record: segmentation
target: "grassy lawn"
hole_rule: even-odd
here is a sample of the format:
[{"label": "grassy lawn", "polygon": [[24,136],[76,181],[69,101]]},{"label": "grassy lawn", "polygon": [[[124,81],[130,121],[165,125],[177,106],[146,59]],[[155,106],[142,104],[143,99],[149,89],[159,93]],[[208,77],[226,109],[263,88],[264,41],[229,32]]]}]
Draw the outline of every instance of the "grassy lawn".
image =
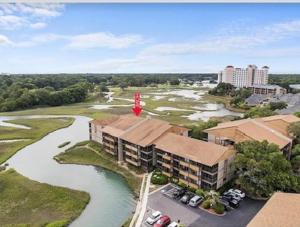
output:
[{"label": "grassy lawn", "polygon": [[6,127],[0,126],[0,140],[24,139],[24,141],[21,141],[9,143],[0,143],[0,165],[22,148],[41,139],[41,138],[54,131],[62,128],[67,127],[73,123],[74,119],[72,118],[51,118],[49,119],[21,119],[9,121],[8,122],[17,124],[26,125],[32,129],[23,129],[10,127]]},{"label": "grassy lawn", "polygon": [[142,180],[142,178],[135,175],[130,171],[118,165],[116,161],[113,157],[102,150],[100,145],[94,142],[90,141],[85,141],[87,142],[82,142],[77,144],[63,152],[54,157],[58,162],[62,163],[75,164],[92,165],[102,167],[120,174],[125,178],[131,188],[135,193],[135,195],[138,195]]},{"label": "grassy lawn", "polygon": [[14,169],[8,169],[10,170],[0,172],[0,199],[1,203],[0,210],[0,214],[1,226],[28,226],[32,227],[39,226],[45,226],[49,227],[52,226],[59,227],[66,226],[80,214],[90,199],[88,193],[49,185],[30,180],[27,178],[19,174]]}]

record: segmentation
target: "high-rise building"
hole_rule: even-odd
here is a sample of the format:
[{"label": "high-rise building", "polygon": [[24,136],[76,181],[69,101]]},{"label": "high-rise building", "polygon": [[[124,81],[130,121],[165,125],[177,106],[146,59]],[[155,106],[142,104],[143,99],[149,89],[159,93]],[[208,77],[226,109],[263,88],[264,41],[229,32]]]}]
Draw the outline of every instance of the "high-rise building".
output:
[{"label": "high-rise building", "polygon": [[235,68],[232,66],[228,66],[223,70],[219,72],[218,77],[218,82],[230,83],[236,87],[250,87],[254,85],[263,85],[268,84],[268,73],[269,67],[265,66],[260,69],[258,69],[256,65],[248,65],[248,67],[243,69],[244,68]]}]

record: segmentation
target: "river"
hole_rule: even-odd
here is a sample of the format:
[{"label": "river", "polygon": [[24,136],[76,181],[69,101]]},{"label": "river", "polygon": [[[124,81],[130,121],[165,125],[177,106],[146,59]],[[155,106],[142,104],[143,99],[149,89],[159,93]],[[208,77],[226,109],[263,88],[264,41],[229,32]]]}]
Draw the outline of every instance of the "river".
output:
[{"label": "river", "polygon": [[[66,148],[84,140],[88,140],[88,124],[89,118],[81,116],[71,116],[75,118],[74,124],[66,128],[61,129],[51,133],[39,141],[24,148],[18,152],[7,161],[10,167],[15,169],[23,175],[33,180],[58,186],[61,186],[88,192],[92,198],[83,213],[69,226],[74,227],[120,227],[123,222],[131,215],[135,208],[135,202],[133,193],[127,184],[124,178],[117,174],[102,168],[90,166],[67,164],[59,164],[52,158]],[[58,148],[58,145],[71,140],[71,144],[63,148]],[[15,119],[15,117],[0,117],[0,123],[5,120]],[[30,116],[35,118],[44,117],[46,116]],[[17,117],[18,118],[26,118],[24,117]]]}]

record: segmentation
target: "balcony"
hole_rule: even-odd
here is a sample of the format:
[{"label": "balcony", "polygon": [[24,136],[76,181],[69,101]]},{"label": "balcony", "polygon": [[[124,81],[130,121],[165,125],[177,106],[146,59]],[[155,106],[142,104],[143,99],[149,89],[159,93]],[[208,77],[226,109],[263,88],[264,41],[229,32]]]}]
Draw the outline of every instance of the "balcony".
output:
[{"label": "balcony", "polygon": [[162,171],[163,174],[169,177],[171,177],[171,173],[167,173],[169,172]]},{"label": "balcony", "polygon": [[180,178],[179,181],[187,185],[189,184],[189,182]]},{"label": "balcony", "polygon": [[163,159],[170,161],[171,160],[171,156],[167,155],[165,155],[164,154]]},{"label": "balcony", "polygon": [[197,166],[189,164],[191,165],[188,167],[194,171],[198,172],[199,171],[199,167]]},{"label": "balcony", "polygon": [[113,142],[115,142],[113,138],[108,136],[104,136],[103,139]]},{"label": "balcony", "polygon": [[167,168],[170,169],[171,168],[170,164],[164,163],[163,161],[162,166]]},{"label": "balcony", "polygon": [[198,181],[199,177],[194,175],[190,173],[189,176],[190,178]]},{"label": "balcony", "polygon": [[189,167],[189,163],[183,162],[185,161],[180,161],[179,164],[186,167]]},{"label": "balcony", "polygon": [[200,186],[191,182],[188,183],[189,185],[190,186],[197,189],[197,188],[201,187]]},{"label": "balcony", "polygon": [[126,158],[125,161],[133,165],[138,167],[139,165],[139,163],[133,160]]},{"label": "balcony", "polygon": [[126,144],[124,144],[125,148],[129,149],[130,150],[137,151],[137,148],[133,146]]},{"label": "balcony", "polygon": [[109,149],[105,149],[106,152],[113,155],[116,155],[116,152],[113,150]]},{"label": "balcony", "polygon": [[113,144],[108,143],[104,141],[103,140],[103,145],[112,149],[116,148],[115,147]]},{"label": "balcony", "polygon": [[188,172],[180,170],[179,172],[181,175],[188,176]]},{"label": "balcony", "polygon": [[138,159],[138,158],[137,154],[129,153],[131,152],[126,152],[126,156],[129,156],[133,158]]}]

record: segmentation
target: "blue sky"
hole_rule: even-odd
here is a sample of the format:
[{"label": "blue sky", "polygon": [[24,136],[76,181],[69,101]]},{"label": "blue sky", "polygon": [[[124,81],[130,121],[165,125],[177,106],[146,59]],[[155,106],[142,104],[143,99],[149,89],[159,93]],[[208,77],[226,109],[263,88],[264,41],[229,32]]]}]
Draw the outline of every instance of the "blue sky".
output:
[{"label": "blue sky", "polygon": [[0,72],[11,73],[60,73],[64,72],[125,73],[184,72],[192,73],[211,72],[217,72],[229,64],[238,67],[244,67],[250,64],[255,64],[259,67],[266,65],[270,66],[270,73],[300,73],[300,4],[67,4],[63,5],[53,4],[32,5],[28,4],[0,4]]}]

